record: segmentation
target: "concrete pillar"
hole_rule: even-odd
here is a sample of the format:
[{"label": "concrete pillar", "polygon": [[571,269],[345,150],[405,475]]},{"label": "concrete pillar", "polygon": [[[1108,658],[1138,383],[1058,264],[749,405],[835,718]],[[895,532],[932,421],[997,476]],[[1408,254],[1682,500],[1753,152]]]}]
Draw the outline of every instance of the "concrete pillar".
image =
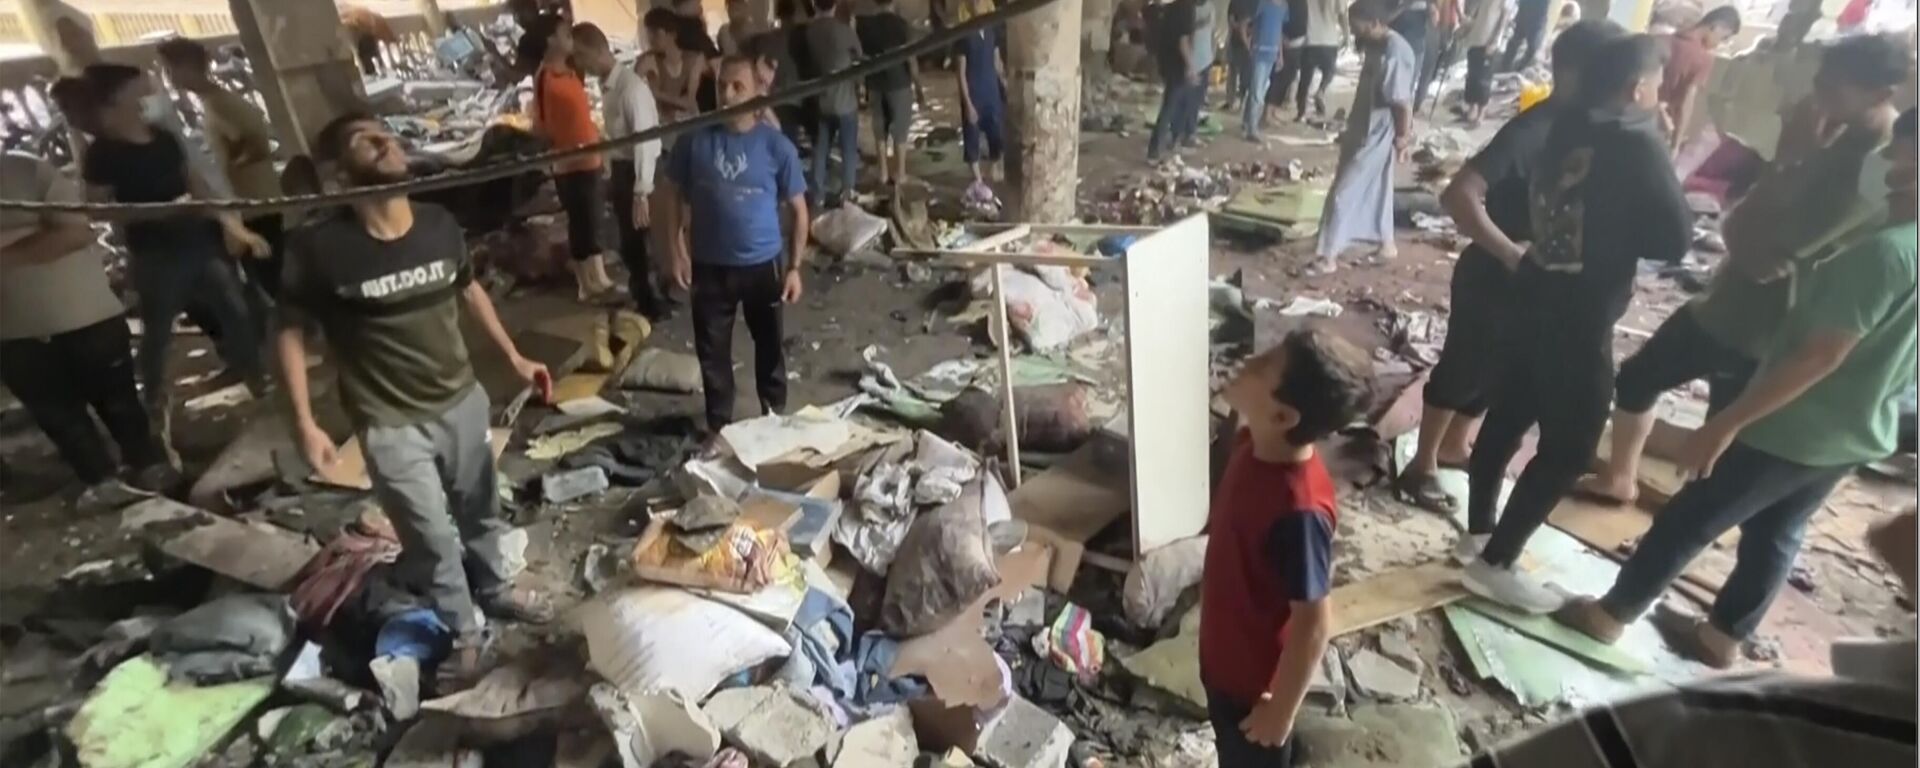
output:
[{"label": "concrete pillar", "polygon": [[1008,170],[1014,188],[1011,203],[1014,220],[1041,223],[1060,223],[1072,220],[1076,211],[1080,117],[1082,0],[1059,0],[1009,22],[1008,37],[1009,136],[1011,147]]},{"label": "concrete pillar", "polygon": [[428,34],[432,39],[437,40],[446,34],[448,27],[447,17],[440,8],[437,0],[415,0],[416,9],[424,21]]},{"label": "concrete pillar", "polygon": [[1776,47],[1782,49],[1793,47],[1804,42],[1808,34],[1823,15],[1824,0],[1790,0],[1787,12],[1779,22],[1777,33],[1778,37]]},{"label": "concrete pillar", "polygon": [[33,42],[54,61],[60,72],[65,75],[77,74],[82,67],[99,60],[99,50],[92,21],[89,17],[72,6],[58,0],[19,0],[18,5],[21,20]]},{"label": "concrete pillar", "polygon": [[364,109],[365,93],[350,41],[341,23],[333,0],[229,0],[232,16],[283,149],[286,154],[310,154],[308,144],[313,135],[332,118],[350,111]]}]

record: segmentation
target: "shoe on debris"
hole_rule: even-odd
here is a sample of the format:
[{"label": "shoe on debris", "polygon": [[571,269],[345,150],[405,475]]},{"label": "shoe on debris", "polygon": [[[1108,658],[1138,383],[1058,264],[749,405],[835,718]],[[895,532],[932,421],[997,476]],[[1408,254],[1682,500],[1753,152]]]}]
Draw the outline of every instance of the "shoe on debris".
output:
[{"label": "shoe on debris", "polygon": [[1452,557],[1456,564],[1465,567],[1470,565],[1477,561],[1487,542],[1490,538],[1490,534],[1468,534],[1460,537],[1452,551]]},{"label": "shoe on debris", "polygon": [[1532,577],[1522,573],[1512,567],[1503,568],[1495,566],[1482,559],[1477,559],[1465,569],[1461,583],[1471,593],[1529,614],[1542,615],[1552,613],[1564,604],[1565,598]]}]

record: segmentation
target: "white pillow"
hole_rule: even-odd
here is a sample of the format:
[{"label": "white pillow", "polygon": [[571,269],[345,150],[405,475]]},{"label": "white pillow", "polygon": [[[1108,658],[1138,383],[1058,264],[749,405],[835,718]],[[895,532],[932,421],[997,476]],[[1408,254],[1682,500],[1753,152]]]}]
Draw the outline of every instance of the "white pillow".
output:
[{"label": "white pillow", "polygon": [[584,607],[581,618],[592,668],[630,697],[663,691],[676,692],[689,701],[701,701],[724,680],[745,669],[788,655],[793,650],[782,636],[738,610],[676,588],[642,586],[608,592]]}]

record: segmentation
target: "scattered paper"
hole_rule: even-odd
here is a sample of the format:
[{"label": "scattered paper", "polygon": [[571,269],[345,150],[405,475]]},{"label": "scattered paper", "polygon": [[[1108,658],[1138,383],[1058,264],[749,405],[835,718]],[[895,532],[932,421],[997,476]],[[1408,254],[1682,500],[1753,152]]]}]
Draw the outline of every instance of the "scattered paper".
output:
[{"label": "scattered paper", "polygon": [[804,448],[823,454],[832,453],[853,437],[848,422],[832,418],[816,410],[814,416],[804,412],[791,415],[770,415],[731,424],[721,429],[721,437],[726,441],[742,464],[751,469]]}]

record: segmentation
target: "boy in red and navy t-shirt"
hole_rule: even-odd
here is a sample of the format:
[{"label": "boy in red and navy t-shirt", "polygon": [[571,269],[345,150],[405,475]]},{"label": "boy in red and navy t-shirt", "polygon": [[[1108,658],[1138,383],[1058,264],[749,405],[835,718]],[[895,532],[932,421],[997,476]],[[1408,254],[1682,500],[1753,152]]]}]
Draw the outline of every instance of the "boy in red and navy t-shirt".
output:
[{"label": "boy in red and navy t-shirt", "polygon": [[1296,715],[1331,634],[1332,610],[1329,602],[1331,546],[1337,515],[1334,484],[1316,452],[1314,442],[1351,422],[1370,406],[1371,359],[1327,330],[1310,327],[1290,334],[1281,345],[1254,357],[1223,393],[1240,418],[1231,456],[1212,500],[1203,584],[1200,662],[1221,768],[1290,766],[1290,737]]}]

